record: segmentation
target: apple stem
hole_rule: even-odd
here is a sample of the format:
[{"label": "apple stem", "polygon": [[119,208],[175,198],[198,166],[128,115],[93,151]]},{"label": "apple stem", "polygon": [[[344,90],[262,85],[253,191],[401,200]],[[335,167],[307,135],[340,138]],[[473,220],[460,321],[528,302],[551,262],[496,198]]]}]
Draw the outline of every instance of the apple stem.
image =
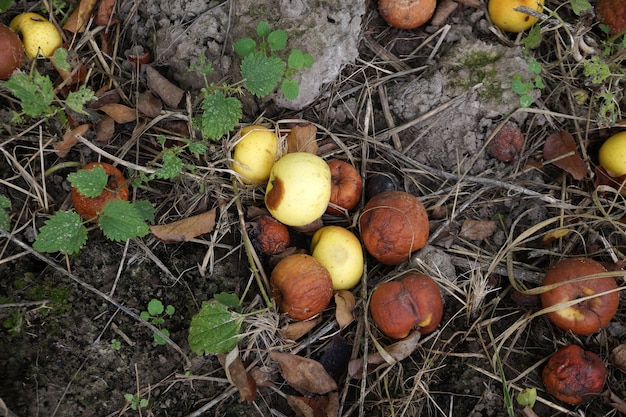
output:
[{"label": "apple stem", "polygon": [[[244,217],[244,213],[240,197],[235,199],[235,204],[237,209],[240,227],[244,245],[249,264],[254,275],[263,298],[267,306],[270,310],[273,309],[273,304],[268,296],[266,288],[269,288],[269,281],[262,267],[260,267],[261,263],[253,248],[251,241],[247,232]],[[237,180],[233,177],[232,182],[235,195],[238,195],[239,191]]]}]

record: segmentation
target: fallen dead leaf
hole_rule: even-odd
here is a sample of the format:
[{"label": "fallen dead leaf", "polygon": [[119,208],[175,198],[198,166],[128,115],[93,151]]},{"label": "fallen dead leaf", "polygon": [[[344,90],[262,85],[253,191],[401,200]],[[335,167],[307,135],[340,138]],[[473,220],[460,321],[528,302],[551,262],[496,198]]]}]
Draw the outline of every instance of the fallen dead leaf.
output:
[{"label": "fallen dead leaf", "polygon": [[146,72],[147,83],[150,90],[155,94],[161,98],[166,105],[172,108],[176,108],[184,95],[184,91],[172,83],[155,69],[150,65],[144,65]]},{"label": "fallen dead leaf", "polygon": [[65,158],[71,149],[78,141],[77,136],[82,136],[89,130],[90,126],[89,124],[82,124],[66,132],[63,136],[63,140],[57,143],[54,148],[59,158]]},{"label": "fallen dead leaf", "polygon": [[339,334],[335,334],[327,345],[323,348],[323,352],[318,361],[335,381],[339,382],[346,373],[348,368],[348,364],[351,356],[351,347],[347,342],[344,337]]},{"label": "fallen dead leaf", "polygon": [[112,118],[116,123],[121,124],[128,123],[136,120],[137,116],[137,110],[129,107],[122,104],[105,104],[107,105],[100,106],[99,109],[100,110]]},{"label": "fallen dead leaf", "polygon": [[564,130],[559,131],[548,136],[544,144],[543,153],[544,159],[569,173],[575,180],[581,180],[587,176],[587,167],[585,163],[578,154],[575,141],[571,134]]},{"label": "fallen dead leaf", "polygon": [[306,397],[287,395],[287,401],[289,405],[296,414],[297,417],[337,417],[339,412],[339,398],[337,393],[330,393],[327,397],[325,396]]},{"label": "fallen dead leaf", "polygon": [[465,239],[479,241],[481,241],[489,237],[494,233],[497,228],[497,221],[480,220],[476,220],[468,219],[463,222],[459,236]]},{"label": "fallen dead leaf", "polygon": [[287,153],[300,152],[306,152],[316,154],[318,150],[318,147],[316,138],[317,128],[312,123],[305,123],[293,126],[287,137]]},{"label": "fallen dead leaf", "polygon": [[64,25],[63,29],[73,33],[81,33],[85,31],[87,22],[89,21],[97,0],[81,0],[78,7],[74,10]]},{"label": "fallen dead leaf", "polygon": [[110,116],[106,115],[100,119],[96,126],[96,135],[95,142],[99,145],[103,146],[109,144],[113,137],[115,133],[115,122]]},{"label": "fallen dead leaf", "polygon": [[227,378],[231,384],[237,388],[240,395],[240,402],[252,402],[256,397],[257,392],[256,383],[253,377],[249,375],[244,366],[239,354],[239,350],[235,347],[232,351],[225,355],[217,355],[220,362],[226,373]]},{"label": "fallen dead leaf", "polygon": [[594,187],[597,189],[602,186],[608,186],[616,190],[621,192],[625,186],[626,180],[626,175],[614,177],[606,171],[606,169],[601,166],[596,166],[594,170],[595,174]]},{"label": "fallen dead leaf", "polygon": [[546,246],[549,245],[555,240],[559,239],[565,236],[572,230],[564,228],[562,229],[553,230],[545,234],[542,239],[542,244]]},{"label": "fallen dead leaf", "polygon": [[212,209],[212,210],[171,223],[163,225],[156,225],[150,226],[150,230],[155,237],[166,243],[186,242],[198,236],[211,232],[214,228],[217,208]]},{"label": "fallen dead leaf", "polygon": [[306,334],[312,329],[319,324],[322,320],[322,316],[317,316],[309,320],[299,321],[290,323],[285,327],[279,330],[279,335],[284,339],[293,341],[297,340]]},{"label": "fallen dead leaf", "polygon": [[154,95],[149,91],[145,91],[139,95],[137,99],[137,109],[150,118],[154,118],[160,115],[162,108],[162,102],[159,98]]},{"label": "fallen dead leaf", "polygon": [[116,0],[101,0],[96,14],[94,18],[94,24],[101,26],[108,26],[113,25],[120,22],[115,13],[115,8]]},{"label": "fallen dead leaf", "polygon": [[336,307],[335,317],[339,325],[340,329],[342,329],[349,324],[354,320],[353,312],[356,304],[356,300],[352,292],[345,290],[341,290],[336,292],[334,297],[335,301]]},{"label": "fallen dead leaf", "polygon": [[287,353],[275,352],[270,352],[270,358],[278,363],[279,369],[282,376],[289,385],[304,395],[311,394],[325,394],[331,391],[337,390],[337,385],[333,378],[327,373],[322,364],[314,360]]},{"label": "fallen dead leaf", "polygon": [[[414,352],[418,345],[421,335],[418,331],[413,331],[409,336],[385,348],[385,355],[396,362],[404,359]],[[375,352],[367,356],[367,372],[368,374],[379,368],[378,365],[384,364],[385,367],[390,365],[380,352]],[[348,366],[348,375],[352,378],[361,378],[364,364],[364,358],[358,358],[351,361]]]}]

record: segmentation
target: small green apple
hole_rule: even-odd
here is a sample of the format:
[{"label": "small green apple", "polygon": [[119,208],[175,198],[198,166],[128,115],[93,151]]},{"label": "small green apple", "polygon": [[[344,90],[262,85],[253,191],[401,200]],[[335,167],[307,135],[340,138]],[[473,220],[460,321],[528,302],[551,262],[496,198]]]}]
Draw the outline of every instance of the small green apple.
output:
[{"label": "small green apple", "polygon": [[493,24],[502,30],[508,32],[517,33],[528,29],[534,25],[539,19],[521,12],[514,10],[520,6],[524,6],[539,12],[543,11],[544,0],[489,0],[488,9],[489,18]]},{"label": "small green apple", "polygon": [[321,217],[324,213],[329,203],[331,191],[331,173],[328,164],[321,158],[313,154],[302,152],[295,152],[284,155],[272,167],[266,190],[265,201],[267,208],[276,219],[289,226],[303,226],[311,223]]},{"label": "small green apple", "polygon": [[311,248],[312,256],[320,262],[323,266],[327,268],[331,276],[334,290],[348,290],[356,286],[362,277],[364,264],[363,251],[359,239],[350,231],[342,227],[332,225],[320,228],[312,237]]},{"label": "small green apple", "polygon": [[25,12],[13,18],[9,25],[11,29],[21,36],[25,51],[30,58],[34,58],[39,55],[47,57],[51,56],[57,48],[61,46],[63,42],[62,36],[56,26],[51,22],[42,16],[38,14],[30,12]]},{"label": "small green apple", "polygon": [[263,183],[269,179],[271,169],[276,159],[278,152],[278,139],[274,131],[263,126],[255,125],[245,127],[241,131],[241,138],[237,143],[234,148],[233,158],[234,162],[232,166],[234,171],[241,175],[241,181],[248,184]]}]

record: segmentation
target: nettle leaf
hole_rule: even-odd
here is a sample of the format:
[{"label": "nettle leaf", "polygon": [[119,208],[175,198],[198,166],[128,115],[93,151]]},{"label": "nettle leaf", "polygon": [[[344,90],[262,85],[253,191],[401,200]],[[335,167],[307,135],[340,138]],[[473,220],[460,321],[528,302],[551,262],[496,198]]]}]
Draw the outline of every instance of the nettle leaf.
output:
[{"label": "nettle leaf", "polygon": [[71,66],[68,60],[68,50],[64,48],[59,47],[54,51],[53,55],[53,59],[55,67],[61,70],[66,71],[71,71]]},{"label": "nettle leaf", "polygon": [[149,232],[149,228],[139,210],[131,202],[120,200],[112,200],[105,205],[102,213],[99,218],[98,225],[107,238],[116,241],[123,241],[145,236]]},{"label": "nettle leaf", "polygon": [[[160,345],[164,345],[167,343],[165,339],[164,339],[159,335],[157,333],[153,333],[153,338],[155,342],[156,343]],[[169,338],[170,337],[170,333],[166,328],[162,328],[161,330],[160,328],[161,334],[162,333]]]},{"label": "nettle leaf", "polygon": [[83,114],[88,114],[84,109],[84,105],[89,102],[97,99],[95,93],[90,89],[82,85],[78,91],[70,92],[65,102],[68,107],[72,110],[78,113]]},{"label": "nettle leaf", "polygon": [[237,54],[242,57],[246,57],[256,51],[256,42],[251,38],[243,38],[236,41],[234,45],[234,49]]},{"label": "nettle leaf", "polygon": [[164,311],[164,306],[162,302],[160,300],[156,299],[151,299],[148,304],[147,308],[150,315],[155,316],[162,314]]},{"label": "nettle leaf", "polygon": [[271,31],[271,27],[270,26],[267,22],[263,21],[258,23],[256,30],[256,32],[258,36],[263,38],[268,37]]},{"label": "nettle leaf", "polygon": [[305,53],[304,56],[304,67],[307,68],[311,68],[314,62],[313,56],[311,54],[307,53]]},{"label": "nettle leaf", "polygon": [[11,207],[11,202],[5,195],[0,195],[0,229],[7,230],[10,228],[10,220],[8,211]]},{"label": "nettle leaf", "polygon": [[154,208],[150,202],[146,200],[140,200],[133,203],[134,207],[136,208],[143,219],[151,223],[154,223],[155,213]]},{"label": "nettle leaf", "polygon": [[215,301],[219,302],[227,307],[235,309],[236,312],[241,312],[241,302],[236,294],[222,292],[214,295]]},{"label": "nettle leaf", "polygon": [[274,91],[283,76],[286,65],[280,58],[273,56],[266,56],[259,52],[246,56],[241,64],[241,73],[247,88],[252,94],[258,97],[264,97]]},{"label": "nettle leaf", "polygon": [[292,80],[284,80],[281,86],[281,90],[283,94],[287,99],[292,100],[296,99],[299,94],[299,85],[296,81]]},{"label": "nettle leaf", "polygon": [[572,7],[573,12],[578,16],[580,16],[582,12],[584,12],[593,8],[589,1],[585,0],[571,0],[569,1]]},{"label": "nettle leaf", "polygon": [[290,54],[287,61],[288,65],[288,67],[294,70],[299,70],[303,68],[304,64],[304,54],[299,50],[293,50]]},{"label": "nettle leaf", "polygon": [[277,51],[281,50],[285,47],[287,42],[288,36],[286,32],[282,30],[275,30],[270,33],[267,38],[269,46],[272,51]]},{"label": "nettle leaf", "polygon": [[67,178],[71,185],[76,188],[81,195],[92,198],[101,195],[108,182],[108,176],[105,170],[102,166],[96,165],[90,170],[81,169],[73,173],[69,174]]},{"label": "nettle leaf", "polygon": [[242,117],[242,108],[241,103],[237,98],[231,97],[226,97],[222,91],[215,91],[213,94],[205,96],[202,105],[203,112],[201,116],[201,129],[203,136],[212,140],[218,140],[227,133],[232,130]]},{"label": "nettle leaf", "polygon": [[536,48],[540,45],[541,41],[541,34],[540,25],[534,25],[530,30],[527,35],[522,41],[524,45],[527,49],[532,49]]},{"label": "nettle leaf", "polygon": [[72,211],[59,211],[49,218],[39,232],[33,245],[34,249],[40,252],[60,252],[64,254],[71,254],[78,253],[87,240],[87,230],[78,214]]},{"label": "nettle leaf", "polygon": [[227,310],[225,305],[215,302],[210,302],[204,301],[200,310],[197,314],[193,316],[189,329],[188,341],[192,351],[198,355],[209,354],[222,354],[231,351],[237,344],[243,317]]},{"label": "nettle leaf", "polygon": [[213,71],[212,62],[208,61],[205,55],[199,55],[195,60],[191,62],[188,71],[191,72],[195,72],[201,75],[210,75]]},{"label": "nettle leaf", "polygon": [[187,141],[187,145],[190,152],[197,155],[201,155],[206,153],[208,148],[205,144],[197,142]]},{"label": "nettle leaf", "polygon": [[156,178],[165,179],[171,179],[177,177],[182,171],[183,164],[182,160],[178,156],[176,150],[172,149],[168,149],[164,151],[162,156],[163,166],[154,172]]},{"label": "nettle leaf", "polygon": [[14,96],[20,100],[25,114],[29,116],[36,117],[54,113],[55,109],[50,106],[55,98],[53,83],[48,76],[43,76],[34,70],[32,77],[26,74],[19,73],[14,75],[3,84],[8,88]]}]

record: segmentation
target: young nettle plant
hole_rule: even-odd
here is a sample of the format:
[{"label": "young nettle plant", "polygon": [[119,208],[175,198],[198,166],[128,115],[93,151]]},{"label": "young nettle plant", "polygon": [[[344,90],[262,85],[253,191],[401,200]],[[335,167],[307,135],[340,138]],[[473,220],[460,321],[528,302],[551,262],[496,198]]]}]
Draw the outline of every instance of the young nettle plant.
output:
[{"label": "young nettle plant", "polygon": [[[151,323],[161,331],[165,336],[170,337],[170,332],[163,326],[165,322],[165,318],[170,317],[174,314],[175,308],[171,305],[164,306],[164,305],[159,299],[151,299],[148,304],[147,311],[143,311],[139,314],[142,319]],[[153,336],[155,342],[160,345],[164,345],[168,342],[155,332]]]},{"label": "young nettle plant", "polygon": [[242,93],[243,87],[256,97],[265,97],[275,91],[281,83],[281,92],[288,99],[294,100],[299,95],[299,84],[293,78],[296,72],[306,68],[310,68],[313,63],[313,56],[296,49],[291,51],[286,61],[277,54],[287,46],[288,34],[282,30],[272,30],[268,22],[260,22],[255,30],[260,39],[258,44],[254,38],[240,38],[234,45],[235,52],[243,58],[240,67],[242,82],[230,85],[210,85],[207,77],[213,70],[211,63],[207,61],[205,56],[199,56],[190,66],[189,71],[194,71],[204,77],[206,86],[202,91],[204,96],[202,104],[202,113],[196,120],[196,124],[205,138],[216,141],[232,130],[242,117],[242,103],[235,95]]},{"label": "young nettle plant", "polygon": [[75,211],[58,211],[48,219],[40,230],[33,245],[33,249],[43,252],[60,252],[64,254],[77,254],[87,241],[87,229],[86,224],[91,221],[95,222],[107,238],[116,241],[123,241],[144,236],[150,231],[146,221],[153,222],[154,218],[154,209],[148,201],[127,202],[128,192],[126,188],[126,198],[116,198],[122,193],[118,188],[114,189],[109,188],[112,181],[110,177],[112,171],[106,172],[110,165],[102,163],[95,163],[67,176],[73,188],[75,208],[83,213],[83,218]]}]

